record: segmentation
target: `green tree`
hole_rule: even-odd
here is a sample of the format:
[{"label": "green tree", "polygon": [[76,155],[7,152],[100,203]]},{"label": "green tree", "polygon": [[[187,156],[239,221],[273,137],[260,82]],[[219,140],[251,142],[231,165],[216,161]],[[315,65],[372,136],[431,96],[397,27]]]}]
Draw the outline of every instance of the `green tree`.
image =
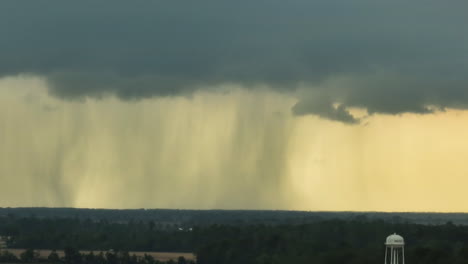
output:
[{"label": "green tree", "polygon": [[76,249],[71,247],[67,247],[64,251],[65,256],[64,257],[65,263],[70,264],[81,264],[82,260],[82,256],[80,252]]},{"label": "green tree", "polygon": [[155,260],[153,256],[146,254],[145,253],[143,259],[144,263],[149,264],[155,264]]},{"label": "green tree", "polygon": [[83,256],[84,262],[84,263],[89,264],[93,264],[97,263],[97,259],[94,253],[92,251],[87,254]]},{"label": "green tree", "polygon": [[10,252],[5,250],[6,251],[1,251],[0,258],[0,262],[5,262],[10,263],[19,262],[19,260],[14,254]]},{"label": "green tree", "polygon": [[118,259],[117,254],[114,253],[113,250],[106,252],[106,259],[108,264],[118,264]]},{"label": "green tree", "polygon": [[186,259],[182,256],[181,255],[178,259],[178,260],[177,264],[187,264],[187,263]]},{"label": "green tree", "polygon": [[60,262],[60,260],[59,256],[55,250],[53,250],[49,255],[47,259],[48,261],[52,263],[56,263]]},{"label": "green tree", "polygon": [[35,262],[38,260],[39,256],[39,254],[32,249],[27,249],[27,250],[21,253],[20,256],[21,261],[24,262],[28,263]]}]

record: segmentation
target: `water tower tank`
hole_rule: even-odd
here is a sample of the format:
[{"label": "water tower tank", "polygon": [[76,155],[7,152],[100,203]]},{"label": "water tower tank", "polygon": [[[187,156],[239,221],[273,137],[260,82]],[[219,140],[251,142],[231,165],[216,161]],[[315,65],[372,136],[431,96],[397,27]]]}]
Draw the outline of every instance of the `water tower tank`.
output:
[{"label": "water tower tank", "polygon": [[404,241],[403,237],[395,233],[387,237],[385,245],[386,244],[388,246],[398,247],[399,246],[404,246]]}]

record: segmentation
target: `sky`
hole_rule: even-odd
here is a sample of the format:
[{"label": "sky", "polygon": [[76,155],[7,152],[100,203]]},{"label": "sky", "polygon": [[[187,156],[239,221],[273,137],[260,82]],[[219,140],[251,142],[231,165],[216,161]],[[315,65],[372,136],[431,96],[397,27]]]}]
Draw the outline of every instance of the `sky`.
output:
[{"label": "sky", "polygon": [[463,28],[468,22],[466,1],[434,1],[327,0],[153,1],[26,1],[6,0],[0,3],[0,207],[33,206],[111,208],[250,209],[343,211],[408,211],[467,212],[466,193],[468,166],[465,161],[468,154],[468,33]]}]

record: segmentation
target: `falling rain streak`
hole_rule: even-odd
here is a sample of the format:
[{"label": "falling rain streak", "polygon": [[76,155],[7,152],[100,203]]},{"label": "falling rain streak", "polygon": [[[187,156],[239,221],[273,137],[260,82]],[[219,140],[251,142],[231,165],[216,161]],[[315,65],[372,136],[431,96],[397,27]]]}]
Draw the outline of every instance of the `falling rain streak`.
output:
[{"label": "falling rain streak", "polygon": [[[466,172],[464,157],[468,152],[468,142],[464,136],[468,131],[466,112],[454,111],[424,116],[411,114],[400,116],[377,115],[368,117],[362,125],[349,125],[308,116],[294,116],[290,110],[297,101],[294,96],[276,92],[264,87],[246,89],[233,83],[217,87],[216,92],[206,89],[187,96],[159,97],[130,101],[122,101],[114,97],[94,98],[82,98],[75,101],[68,101],[49,95],[46,81],[41,77],[22,75],[0,79],[0,206],[54,206],[132,208],[194,208],[320,210],[455,211],[468,209],[461,201]],[[444,138],[444,145],[424,143],[430,141],[435,142]],[[434,198],[442,195],[446,198],[443,203]],[[447,182],[460,182],[455,186]],[[362,110],[354,109],[355,114]]]}]

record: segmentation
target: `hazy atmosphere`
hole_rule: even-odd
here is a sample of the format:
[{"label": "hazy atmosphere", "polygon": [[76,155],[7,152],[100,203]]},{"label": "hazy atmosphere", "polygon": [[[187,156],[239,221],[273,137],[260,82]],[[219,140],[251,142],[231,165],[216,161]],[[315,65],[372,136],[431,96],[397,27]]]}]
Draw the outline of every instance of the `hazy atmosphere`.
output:
[{"label": "hazy atmosphere", "polygon": [[98,1],[65,2],[61,1],[7,1],[0,2],[0,198],[0,207],[34,206],[111,208],[270,209],[303,210],[424,211],[468,211],[466,202],[468,139],[468,35],[463,28],[468,22],[466,1],[377,1],[373,0],[281,1]]}]

